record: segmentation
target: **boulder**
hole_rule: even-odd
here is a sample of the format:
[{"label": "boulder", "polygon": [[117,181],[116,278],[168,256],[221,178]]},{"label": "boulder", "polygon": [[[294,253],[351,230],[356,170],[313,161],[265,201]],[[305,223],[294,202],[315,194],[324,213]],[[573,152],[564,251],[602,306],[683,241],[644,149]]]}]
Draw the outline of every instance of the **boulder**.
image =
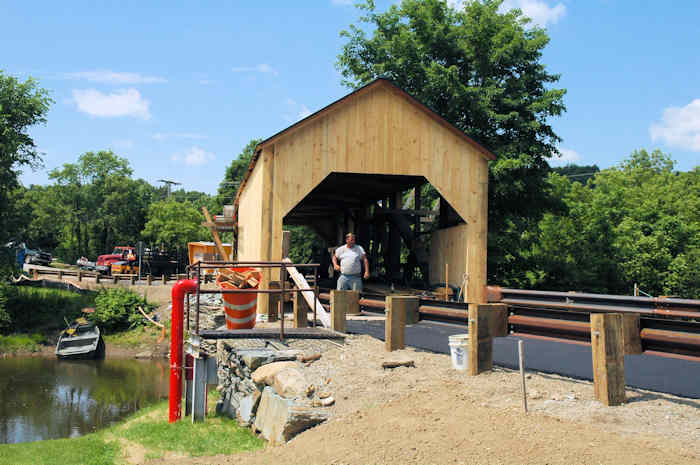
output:
[{"label": "boulder", "polygon": [[255,430],[260,432],[264,438],[273,443],[282,443],[289,440],[301,432],[329,419],[328,413],[297,404],[292,400],[284,398],[276,394],[272,388],[266,387],[263,391],[258,408],[254,425]]},{"label": "boulder", "polygon": [[309,384],[301,371],[296,368],[287,368],[277,372],[275,376],[272,385],[277,394],[286,398],[292,398],[305,397],[309,389]]},{"label": "boulder", "polygon": [[256,412],[261,395],[260,391],[255,388],[252,392],[246,393],[241,393],[239,396],[239,406],[237,412],[236,417],[240,425],[246,427],[250,426],[255,418]]},{"label": "boulder", "polygon": [[257,384],[263,384],[272,385],[276,374],[280,371],[289,368],[294,368],[297,366],[296,362],[288,361],[281,362],[275,362],[264,365],[255,370],[252,374],[252,381]]},{"label": "boulder", "polygon": [[267,364],[280,361],[285,361],[296,360],[296,354],[292,353],[261,349],[251,349],[247,350],[242,350],[237,353],[243,363],[251,372],[254,371],[261,366]]}]

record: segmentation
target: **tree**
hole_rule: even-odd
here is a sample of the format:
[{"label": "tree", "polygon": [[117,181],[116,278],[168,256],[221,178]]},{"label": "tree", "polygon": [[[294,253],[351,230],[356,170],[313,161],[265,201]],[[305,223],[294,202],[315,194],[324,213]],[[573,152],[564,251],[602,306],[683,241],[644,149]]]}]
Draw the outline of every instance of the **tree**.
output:
[{"label": "tree", "polygon": [[404,0],[383,13],[376,13],[373,0],[368,0],[360,6],[367,14],[360,20],[373,28],[370,37],[363,26],[353,25],[340,35],[348,39],[336,63],[346,85],[357,88],[378,77],[388,78],[493,152],[498,158],[490,164],[489,209],[489,279],[493,282],[518,285],[523,279],[529,264],[519,253],[528,236],[522,232],[533,231],[543,213],[558,206],[546,181],[549,169],[546,159],[559,151],[555,147],[560,140],[547,121],[566,110],[562,100],[566,90],[552,88],[560,76],[547,72],[540,59],[549,39],[544,29],[530,26],[530,20],[517,10],[500,13],[501,0],[469,1],[460,12],[450,7],[444,0]]},{"label": "tree", "polygon": [[144,239],[168,249],[179,246],[183,246],[192,241],[205,240],[209,235],[208,231],[201,225],[203,218],[197,207],[187,203],[165,200],[151,204],[148,213],[148,220],[142,233]]},{"label": "tree", "polygon": [[231,164],[227,169],[223,180],[220,184],[218,190],[218,194],[220,205],[232,204],[239,186],[245,175],[252,159],[255,148],[263,139],[252,139],[242,150],[240,154],[233,160]]},{"label": "tree", "polygon": [[48,95],[48,91],[39,87],[36,81],[30,78],[23,83],[11,76],[7,76],[0,70],[0,224],[5,225],[0,230],[0,243],[4,243],[15,233],[6,226],[10,224],[10,217],[14,209],[11,203],[12,192],[19,187],[18,177],[23,167],[35,168],[41,164],[41,157],[34,141],[28,133],[28,129],[32,126],[46,122],[46,114],[52,101]]},{"label": "tree", "polygon": [[700,298],[700,168],[680,173],[673,171],[674,162],[669,156],[657,150],[650,153],[639,149],[619,166],[601,171],[584,186],[556,174],[551,174],[550,181],[555,191],[561,195],[567,206],[567,212],[558,214],[547,213],[539,224],[539,231],[528,256],[534,265],[530,277],[532,286],[551,289],[630,294],[636,282],[645,292],[655,295],[675,295],[687,298]]}]

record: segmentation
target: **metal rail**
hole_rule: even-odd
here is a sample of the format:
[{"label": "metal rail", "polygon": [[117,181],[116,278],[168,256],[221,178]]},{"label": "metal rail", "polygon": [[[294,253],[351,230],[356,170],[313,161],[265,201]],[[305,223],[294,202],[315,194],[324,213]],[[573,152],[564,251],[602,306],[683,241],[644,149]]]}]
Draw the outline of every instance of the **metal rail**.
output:
[{"label": "metal rail", "polygon": [[[554,292],[510,289],[495,287],[488,287],[489,302],[506,304],[508,308],[508,326],[510,335],[577,344],[590,345],[590,313],[608,312],[638,314],[640,318],[640,338],[645,353],[700,362],[700,300],[607,295],[601,294]],[[419,311],[421,319],[468,325],[468,304],[420,298]],[[375,313],[384,311],[385,304],[381,297],[361,294],[359,303],[363,310]],[[322,291],[318,297],[323,301],[330,301],[330,294]]]}]

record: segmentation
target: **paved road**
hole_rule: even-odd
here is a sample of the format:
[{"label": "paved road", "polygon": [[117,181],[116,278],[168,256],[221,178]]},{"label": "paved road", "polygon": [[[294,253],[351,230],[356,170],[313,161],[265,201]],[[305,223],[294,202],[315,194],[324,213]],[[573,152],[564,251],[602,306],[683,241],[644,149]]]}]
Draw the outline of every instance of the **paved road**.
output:
[{"label": "paved road", "polygon": [[[672,394],[692,398],[700,398],[700,363],[677,359],[642,354],[625,356],[625,376],[627,386]],[[537,340],[525,338],[525,364],[527,369],[550,373],[555,373],[574,378],[592,380],[592,357],[590,347],[578,345]],[[449,353],[448,336],[453,334],[466,333],[466,326],[435,322],[423,321],[406,327],[406,343],[413,347],[441,353]],[[519,339],[512,336],[494,339],[494,363],[505,368],[518,368],[517,343]],[[349,320],[347,324],[348,333],[369,334],[384,341],[384,320]]]}]

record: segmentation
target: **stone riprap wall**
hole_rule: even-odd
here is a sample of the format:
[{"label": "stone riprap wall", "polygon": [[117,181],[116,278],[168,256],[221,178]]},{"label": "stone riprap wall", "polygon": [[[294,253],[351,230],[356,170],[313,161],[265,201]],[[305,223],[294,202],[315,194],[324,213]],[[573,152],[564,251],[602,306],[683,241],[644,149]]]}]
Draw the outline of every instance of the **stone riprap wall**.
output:
[{"label": "stone riprap wall", "polygon": [[250,427],[270,442],[277,443],[288,441],[297,434],[328,419],[329,415],[322,407],[331,405],[335,401],[326,393],[318,392],[303,374],[304,361],[314,357],[304,355],[303,351],[293,349],[279,350],[270,346],[262,347],[250,347],[252,341],[218,341],[217,354],[220,400],[217,404],[217,412],[236,419],[242,426]]}]

